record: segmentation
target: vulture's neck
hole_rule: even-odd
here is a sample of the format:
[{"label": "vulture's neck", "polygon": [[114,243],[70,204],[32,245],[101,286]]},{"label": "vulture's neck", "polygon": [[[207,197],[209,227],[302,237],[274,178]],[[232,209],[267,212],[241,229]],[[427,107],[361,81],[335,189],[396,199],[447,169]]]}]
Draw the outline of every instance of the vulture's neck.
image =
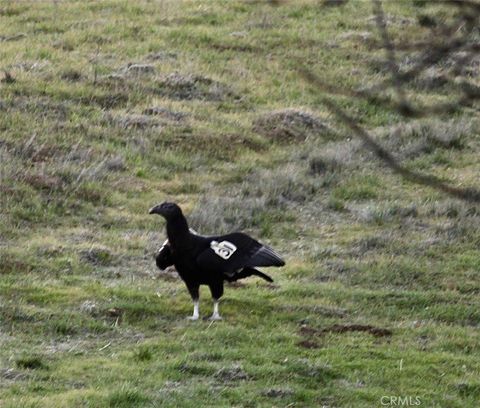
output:
[{"label": "vulture's neck", "polygon": [[188,239],[190,235],[190,231],[189,230],[187,221],[183,215],[181,215],[167,221],[166,230],[167,228],[167,236],[169,241],[173,248],[181,246],[185,244]]}]

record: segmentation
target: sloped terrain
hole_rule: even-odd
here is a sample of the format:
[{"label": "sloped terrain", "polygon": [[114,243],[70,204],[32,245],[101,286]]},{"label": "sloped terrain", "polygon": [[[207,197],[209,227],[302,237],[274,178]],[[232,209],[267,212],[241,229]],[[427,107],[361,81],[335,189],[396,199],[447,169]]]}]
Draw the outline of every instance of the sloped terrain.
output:
[{"label": "sloped terrain", "polygon": [[[0,407],[188,407],[213,406],[378,407],[386,396],[419,398],[424,407],[477,407],[480,394],[479,324],[480,206],[457,200],[435,190],[402,180],[385,166],[321,104],[321,92],[305,80],[298,68],[305,65],[331,84],[357,89],[388,79],[383,50],[372,46],[378,39],[371,3],[350,1],[327,7],[316,1],[269,2],[247,1],[139,1],[0,2],[0,361]],[[175,273],[156,270],[153,255],[165,238],[163,220],[147,215],[151,206],[166,199],[180,203],[195,229],[204,234],[242,229],[272,246],[287,259],[286,267],[268,272],[276,280],[272,285],[253,278],[227,287],[221,306],[224,322],[186,321],[192,305],[186,289]],[[439,176],[457,186],[478,186],[480,144],[478,110],[465,108],[443,115],[408,120],[379,102],[334,98],[408,168]],[[429,33],[428,19],[450,20],[448,6],[418,2],[388,2],[383,5],[390,35],[415,40]],[[406,91],[429,103],[447,98],[451,91],[442,80],[453,61],[445,61]],[[478,59],[465,60],[464,71],[478,86]],[[208,290],[202,289],[201,316],[208,316],[212,310]],[[398,55],[400,68],[413,64],[405,55]]]}]

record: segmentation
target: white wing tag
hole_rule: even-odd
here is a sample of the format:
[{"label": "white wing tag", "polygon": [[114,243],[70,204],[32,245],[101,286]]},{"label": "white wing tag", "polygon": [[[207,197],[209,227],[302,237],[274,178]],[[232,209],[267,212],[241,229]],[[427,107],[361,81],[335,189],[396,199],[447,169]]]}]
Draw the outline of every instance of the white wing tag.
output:
[{"label": "white wing tag", "polygon": [[212,241],[210,245],[213,250],[217,255],[226,260],[230,258],[233,253],[237,250],[237,247],[232,243],[228,241],[216,242],[218,241]]}]

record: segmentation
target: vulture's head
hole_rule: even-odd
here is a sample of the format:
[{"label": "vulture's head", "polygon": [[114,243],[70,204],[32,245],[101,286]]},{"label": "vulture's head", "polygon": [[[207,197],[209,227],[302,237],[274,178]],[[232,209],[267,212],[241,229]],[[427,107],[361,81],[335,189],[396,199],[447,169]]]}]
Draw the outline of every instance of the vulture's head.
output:
[{"label": "vulture's head", "polygon": [[175,218],[182,215],[182,212],[180,208],[176,203],[168,202],[164,202],[162,203],[157,205],[153,207],[149,210],[149,214],[158,214],[164,217],[167,221]]}]

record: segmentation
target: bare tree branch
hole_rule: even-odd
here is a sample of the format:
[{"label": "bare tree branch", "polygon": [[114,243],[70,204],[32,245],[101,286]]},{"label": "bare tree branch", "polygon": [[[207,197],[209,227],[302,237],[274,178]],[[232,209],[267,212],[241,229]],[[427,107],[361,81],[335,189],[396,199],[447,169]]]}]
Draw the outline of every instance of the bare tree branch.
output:
[{"label": "bare tree branch", "polygon": [[[394,83],[398,89],[399,84],[405,84],[416,80],[422,72],[451,56],[456,52],[461,51],[467,51],[472,52],[472,56],[480,51],[480,44],[471,41],[470,36],[479,25],[480,7],[476,13],[473,13],[469,10],[463,12],[453,24],[438,27],[428,40],[414,43],[407,43],[403,42],[396,44],[387,37],[385,17],[381,5],[376,8],[375,19],[380,32],[382,33],[383,40],[381,44],[370,43],[371,46],[375,45],[386,49],[387,53],[387,66],[392,73],[396,72],[395,81]],[[416,56],[417,62],[415,65],[405,72],[400,72],[398,65],[392,58],[395,58],[395,49],[410,50],[416,50],[421,51],[420,55]],[[390,85],[393,79],[389,78],[364,91],[372,93],[380,92]],[[392,71],[392,64],[397,67],[396,71]],[[371,0],[375,3],[379,0]],[[457,2],[453,1],[457,6]]]},{"label": "bare tree branch", "polygon": [[[349,116],[335,103],[329,98],[323,97],[321,101],[337,118],[351,129],[363,142],[366,148],[373,152],[377,157],[395,173],[399,174],[405,179],[414,183],[428,186],[441,191],[457,198],[476,203],[480,203],[480,190],[472,188],[459,188],[445,183],[436,176],[418,173],[408,169],[400,164],[391,153],[384,148],[370,136],[368,132],[357,123],[359,122]],[[311,83],[319,86],[323,85],[312,72],[302,67],[299,72]]]},{"label": "bare tree branch", "polygon": [[386,26],[385,17],[381,3],[379,0],[373,0],[374,12],[375,10],[376,23],[382,38],[384,47],[387,53],[387,59],[388,57],[387,65],[391,73],[393,83],[396,89],[400,105],[405,105],[406,103],[405,93],[402,85],[402,81],[399,75],[400,74],[394,46],[390,39]]},{"label": "bare tree branch", "polygon": [[[387,29],[387,19],[384,13],[381,0],[372,0],[375,22],[381,38],[381,42],[369,42],[371,47],[383,48],[386,53],[385,65],[390,77],[364,89],[349,89],[326,82],[305,67],[300,67],[299,71],[306,80],[316,87],[319,92],[338,95],[381,105],[398,113],[407,118],[417,118],[433,115],[453,113],[462,108],[479,109],[474,103],[480,99],[480,88],[475,81],[467,80],[464,69],[466,64],[470,63],[480,51],[477,35],[480,17],[480,3],[470,0],[445,0],[443,4],[452,6],[452,10],[456,11],[456,18],[449,24],[441,24],[434,20],[429,38],[414,42],[391,39]],[[362,140],[365,147],[376,155],[386,166],[406,180],[441,191],[451,196],[475,203],[480,203],[480,190],[476,188],[463,188],[454,186],[433,175],[413,171],[402,165],[396,157],[382,146],[360,125],[358,120],[350,116],[331,98],[322,95],[321,101],[332,113],[358,137]],[[448,86],[452,93],[450,101],[429,105],[414,103],[408,98],[405,86],[413,83],[422,84],[425,80],[421,75],[430,68],[436,68],[441,62],[448,62],[450,73],[445,70],[442,74],[443,86]],[[418,53],[414,57],[417,61],[408,69],[402,70],[397,58],[397,51],[413,51]],[[397,97],[393,98],[389,89],[392,85]],[[324,3],[338,4],[337,2],[326,0]],[[459,56],[460,51],[465,54]]]}]

